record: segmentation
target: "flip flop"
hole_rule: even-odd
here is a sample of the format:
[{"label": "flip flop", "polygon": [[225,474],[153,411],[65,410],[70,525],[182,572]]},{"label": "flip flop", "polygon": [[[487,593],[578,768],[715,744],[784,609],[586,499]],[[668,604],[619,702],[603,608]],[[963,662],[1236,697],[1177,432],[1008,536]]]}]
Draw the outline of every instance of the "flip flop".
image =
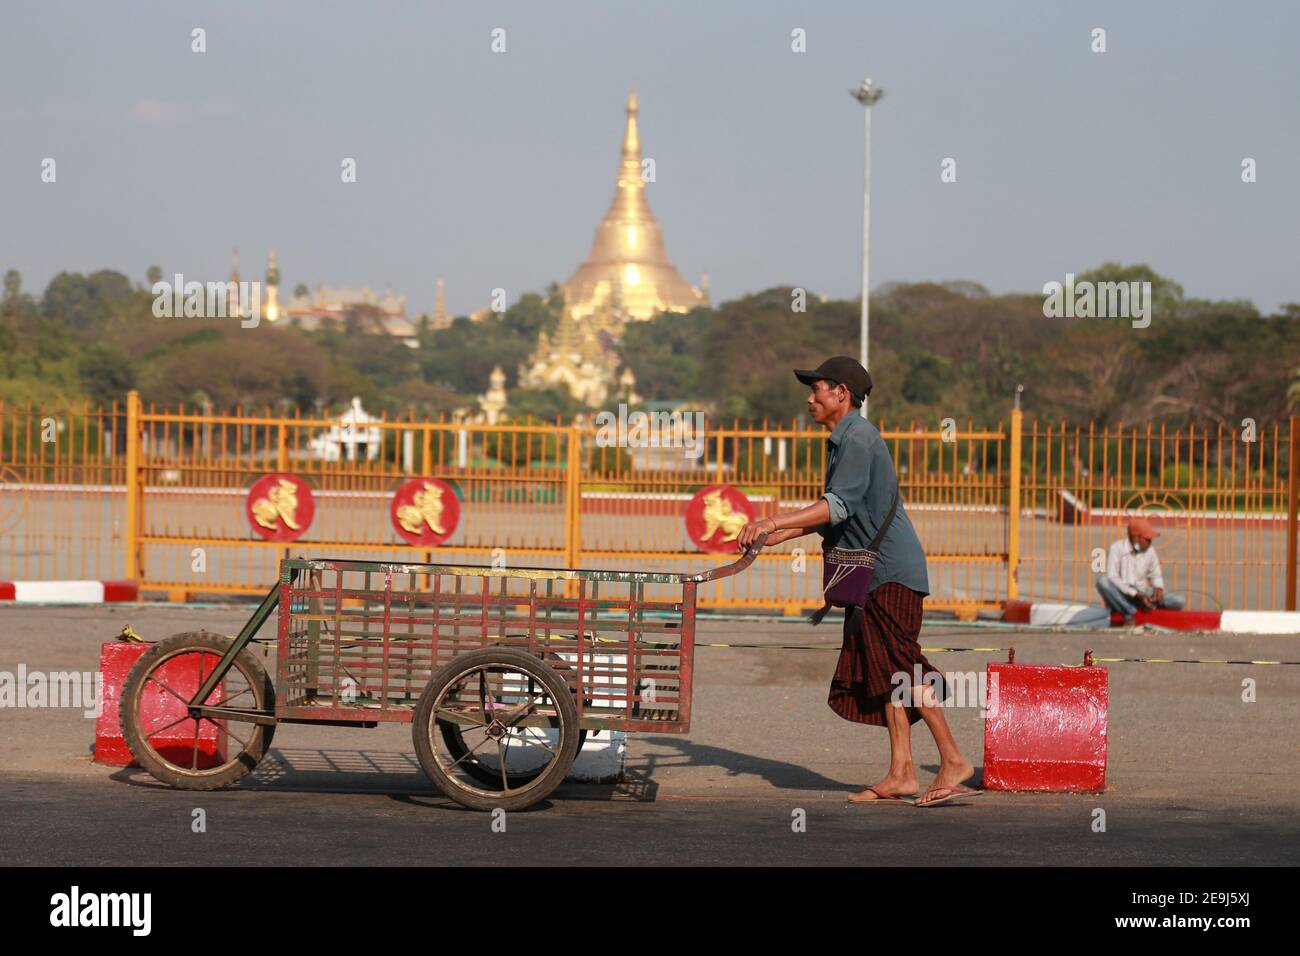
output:
[{"label": "flip flop", "polygon": [[861,798],[856,794],[851,794],[848,798],[848,802],[856,804],[865,804],[882,803],[894,805],[914,805],[914,801],[895,795],[881,793],[873,787],[866,787],[867,791],[876,794],[876,798]]},{"label": "flip flop", "polygon": [[940,786],[933,786],[926,791],[926,795],[937,790],[949,790],[946,795],[923,802],[924,796],[912,805],[921,808],[927,808],[941,804],[960,797],[975,797],[981,794],[984,790],[968,789],[956,784],[952,787]]}]

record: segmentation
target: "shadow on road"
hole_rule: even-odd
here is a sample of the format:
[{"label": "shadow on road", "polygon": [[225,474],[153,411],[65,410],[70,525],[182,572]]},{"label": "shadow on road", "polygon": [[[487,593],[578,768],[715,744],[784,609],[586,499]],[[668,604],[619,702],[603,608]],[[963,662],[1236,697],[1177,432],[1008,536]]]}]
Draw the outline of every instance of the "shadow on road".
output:
[{"label": "shadow on road", "polygon": [[800,765],[765,758],[724,748],[693,743],[680,737],[660,736],[656,737],[646,736],[639,738],[641,743],[672,751],[672,753],[647,753],[629,759],[629,765],[625,771],[625,776],[652,776],[656,770],[665,767],[718,767],[732,777],[750,775],[760,777],[777,789],[798,790],[833,790],[846,788],[848,784],[825,776]]},{"label": "shadow on road", "polygon": [[[760,777],[778,790],[835,790],[858,789],[873,781],[852,782],[831,778],[797,764],[764,758],[728,749],[693,743],[678,737],[646,737],[639,738],[643,743],[674,751],[670,754],[650,753],[629,759],[624,777],[641,776],[648,778],[659,768],[692,766],[721,768],[731,777],[750,775]],[[976,764],[974,776],[967,783],[976,786],[982,786],[983,767]],[[937,774],[938,764],[917,764],[917,771],[923,774]],[[883,776],[886,768],[883,764],[876,770],[873,779]]]},{"label": "shadow on road", "polygon": [[[273,790],[279,792],[366,793],[424,793],[437,796],[438,790],[426,777],[412,753],[385,751],[306,748],[278,748],[272,747],[252,772],[228,790]],[[135,786],[171,789],[137,766],[117,770],[110,778]]]},{"label": "shadow on road", "polygon": [[[406,802],[454,807],[426,777],[413,754],[399,751],[273,747],[256,768],[230,790],[262,790],[290,793],[363,793],[389,795]],[[583,800],[652,803],[659,797],[660,783],[654,777],[659,770],[684,767],[719,768],[729,777],[755,776],[775,789],[791,791],[845,791],[863,786],[869,781],[851,782],[831,778],[800,765],[761,757],[721,747],[698,744],[673,736],[646,736],[640,742],[654,746],[657,751],[630,757],[619,782],[611,784],[564,783],[556,792],[557,797]],[[136,766],[117,770],[110,778],[138,787],[169,789]],[[977,767],[971,783],[978,787],[982,780],[982,767]],[[918,772],[934,774],[938,766],[918,765]]]}]

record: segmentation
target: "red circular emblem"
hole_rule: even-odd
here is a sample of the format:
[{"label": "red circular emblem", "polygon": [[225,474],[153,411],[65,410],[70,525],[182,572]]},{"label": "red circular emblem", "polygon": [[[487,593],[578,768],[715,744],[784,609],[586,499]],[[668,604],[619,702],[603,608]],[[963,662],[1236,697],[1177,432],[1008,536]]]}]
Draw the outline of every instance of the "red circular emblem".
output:
[{"label": "red circular emblem", "polygon": [[314,518],[314,500],[309,486],[296,475],[274,473],[262,477],[255,482],[247,495],[245,509],[249,523],[255,533],[268,541],[293,541],[305,534]]},{"label": "red circular emblem", "polygon": [[685,518],[687,533],[695,544],[703,551],[715,553],[737,552],[737,538],[744,525],[755,520],[756,512],[746,496],[732,486],[719,484],[706,487],[697,492],[686,507]]},{"label": "red circular emblem", "polygon": [[406,482],[395,492],[391,500],[390,513],[393,526],[397,533],[410,544],[425,547],[436,547],[449,539],[458,525],[461,513],[459,500],[453,489],[445,482],[435,478],[417,478]]}]

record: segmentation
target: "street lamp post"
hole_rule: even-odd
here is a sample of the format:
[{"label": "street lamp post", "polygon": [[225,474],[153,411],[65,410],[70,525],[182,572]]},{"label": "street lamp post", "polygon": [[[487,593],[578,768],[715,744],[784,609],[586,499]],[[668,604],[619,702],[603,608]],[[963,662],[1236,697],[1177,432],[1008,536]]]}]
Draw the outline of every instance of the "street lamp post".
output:
[{"label": "street lamp post", "polygon": [[[865,78],[860,88],[849,91],[865,108],[864,187],[863,220],[861,328],[860,333],[860,361],[864,368],[868,368],[869,351],[868,344],[869,318],[869,245],[871,142],[871,109],[883,94],[883,90],[875,86],[870,78]],[[861,411],[862,417],[867,418],[867,399],[864,395]]]}]

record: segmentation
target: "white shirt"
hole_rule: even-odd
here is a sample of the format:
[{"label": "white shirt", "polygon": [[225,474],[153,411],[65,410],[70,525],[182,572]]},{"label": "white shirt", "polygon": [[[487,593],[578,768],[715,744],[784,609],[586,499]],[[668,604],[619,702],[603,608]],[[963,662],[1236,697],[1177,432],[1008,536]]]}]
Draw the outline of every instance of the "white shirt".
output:
[{"label": "white shirt", "polygon": [[1154,544],[1139,553],[1128,539],[1124,538],[1112,544],[1109,549],[1107,563],[1107,577],[1127,595],[1134,596],[1140,590],[1144,592],[1158,588],[1163,590],[1163,580],[1161,568]]}]

